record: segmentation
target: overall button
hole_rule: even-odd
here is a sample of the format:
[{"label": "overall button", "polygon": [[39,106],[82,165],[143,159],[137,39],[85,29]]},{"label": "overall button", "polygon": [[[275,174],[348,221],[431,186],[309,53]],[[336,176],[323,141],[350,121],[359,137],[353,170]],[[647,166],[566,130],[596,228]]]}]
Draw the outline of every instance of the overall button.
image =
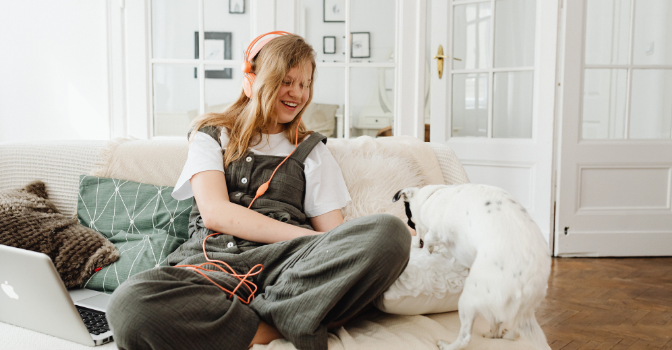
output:
[{"label": "overall button", "polygon": [[229,242],[227,245],[227,248],[230,248],[234,246],[234,243],[233,242]]},{"label": "overall button", "polygon": [[239,197],[242,195],[242,192],[239,192],[234,196]]},{"label": "overall button", "polygon": [[252,157],[248,156],[246,159],[247,162],[251,162],[252,161]]},{"label": "overall button", "polygon": [[246,179],[248,178],[242,178],[241,181],[243,184],[246,184],[248,180]]}]

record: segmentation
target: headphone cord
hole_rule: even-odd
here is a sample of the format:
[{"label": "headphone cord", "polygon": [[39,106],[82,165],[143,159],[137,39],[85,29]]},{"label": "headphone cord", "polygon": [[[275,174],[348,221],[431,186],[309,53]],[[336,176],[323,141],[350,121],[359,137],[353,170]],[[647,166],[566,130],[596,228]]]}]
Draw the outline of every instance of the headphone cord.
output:
[{"label": "headphone cord", "polygon": [[[239,300],[245,304],[249,304],[254,298],[257,288],[256,284],[248,280],[248,277],[255,276],[263,271],[263,264],[258,264],[254,266],[244,275],[238,274],[225,262],[217,260],[211,259],[207,256],[205,245],[207,239],[213,236],[222,234],[217,232],[207,236],[203,241],[202,246],[204,256],[208,262],[197,265],[176,265],[175,267],[187,268],[193,270],[201,275],[229,295],[228,299],[230,299],[235,295]],[[202,271],[217,272],[217,270],[207,269],[204,266],[212,265],[220,271],[231,275],[240,281],[233,291],[230,291],[214,281]],[[297,129],[295,141],[295,147],[290,153],[276,168],[269,179],[258,188],[255,196],[248,207],[250,210],[255,200],[264,194],[268,188],[271,180],[279,168],[294,152],[298,147],[298,140],[299,128],[301,121],[300,117],[297,125]],[[243,284],[251,294],[245,299],[235,294]],[[225,265],[229,271],[218,265],[217,263]],[[258,272],[254,270],[258,268]]]}]

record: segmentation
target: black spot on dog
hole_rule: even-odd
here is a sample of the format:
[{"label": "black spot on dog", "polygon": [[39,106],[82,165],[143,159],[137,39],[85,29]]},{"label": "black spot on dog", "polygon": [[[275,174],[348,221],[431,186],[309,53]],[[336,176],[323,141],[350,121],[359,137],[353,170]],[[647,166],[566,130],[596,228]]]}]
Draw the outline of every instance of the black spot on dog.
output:
[{"label": "black spot on dog", "polygon": [[488,206],[492,203],[489,201],[488,201],[484,204],[487,206]]},{"label": "black spot on dog", "polygon": [[523,207],[521,207],[521,211],[524,213],[527,213],[527,210]]},{"label": "black spot on dog", "polygon": [[516,203],[513,199],[509,199],[510,202],[515,204]]},{"label": "black spot on dog", "polygon": [[500,201],[495,202],[499,205],[500,205],[503,203]]},{"label": "black spot on dog", "polygon": [[487,293],[490,294],[490,290],[491,289],[487,288]]},{"label": "black spot on dog", "polygon": [[488,213],[491,213],[491,210],[488,210]]}]

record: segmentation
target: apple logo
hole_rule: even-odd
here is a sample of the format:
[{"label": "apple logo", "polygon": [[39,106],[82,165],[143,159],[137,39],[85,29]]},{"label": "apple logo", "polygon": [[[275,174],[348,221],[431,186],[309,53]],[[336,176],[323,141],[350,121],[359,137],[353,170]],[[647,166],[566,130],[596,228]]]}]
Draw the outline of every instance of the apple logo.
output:
[{"label": "apple logo", "polygon": [[0,285],[2,288],[2,289],[10,298],[19,300],[19,295],[14,292],[14,288],[11,285],[10,286],[6,280],[4,283],[5,284]]}]

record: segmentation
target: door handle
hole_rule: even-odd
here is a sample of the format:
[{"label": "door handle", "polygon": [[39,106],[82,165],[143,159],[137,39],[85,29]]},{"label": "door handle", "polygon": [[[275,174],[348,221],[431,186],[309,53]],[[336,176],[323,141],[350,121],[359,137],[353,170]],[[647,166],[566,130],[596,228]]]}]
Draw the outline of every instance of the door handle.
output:
[{"label": "door handle", "polygon": [[448,56],[444,56],[443,53],[443,49],[442,45],[439,45],[437,55],[433,56],[434,57],[432,58],[437,60],[437,64],[438,72],[439,79],[441,79],[443,74],[443,64],[444,58],[448,58]]},{"label": "door handle", "polygon": [[[443,74],[443,60],[449,58],[449,56],[442,55],[444,54],[442,45],[439,45],[438,52],[436,53],[438,54],[433,56],[433,59],[437,59],[437,65],[439,77],[439,79],[441,79]],[[456,58],[452,58],[455,60],[462,61],[462,59]]]}]

